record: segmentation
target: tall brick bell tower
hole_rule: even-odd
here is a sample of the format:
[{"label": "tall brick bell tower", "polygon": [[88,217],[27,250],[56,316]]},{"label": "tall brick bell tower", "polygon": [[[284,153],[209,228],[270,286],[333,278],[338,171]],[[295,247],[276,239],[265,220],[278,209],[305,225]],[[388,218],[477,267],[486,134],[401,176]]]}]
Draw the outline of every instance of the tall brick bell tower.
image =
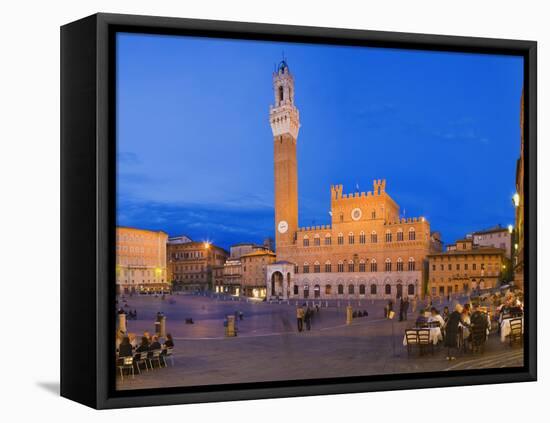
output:
[{"label": "tall brick bell tower", "polygon": [[298,193],[296,144],[300,126],[299,117],[299,112],[294,103],[294,80],[285,59],[277,66],[277,71],[273,73],[274,105],[270,106],[270,121],[274,142],[274,175],[276,252],[284,254],[286,247],[294,244],[298,227]]}]

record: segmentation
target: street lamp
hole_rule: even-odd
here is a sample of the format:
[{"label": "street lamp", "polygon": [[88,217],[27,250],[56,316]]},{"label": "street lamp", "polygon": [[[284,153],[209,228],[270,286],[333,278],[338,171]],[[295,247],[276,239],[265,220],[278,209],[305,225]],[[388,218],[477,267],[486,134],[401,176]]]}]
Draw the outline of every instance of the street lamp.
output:
[{"label": "street lamp", "polygon": [[520,197],[518,193],[514,193],[513,198],[512,196],[513,203],[515,207],[519,207],[520,201]]},{"label": "street lamp", "polygon": [[514,229],[513,225],[509,224],[508,226],[508,230],[511,235],[513,233],[513,229]]}]

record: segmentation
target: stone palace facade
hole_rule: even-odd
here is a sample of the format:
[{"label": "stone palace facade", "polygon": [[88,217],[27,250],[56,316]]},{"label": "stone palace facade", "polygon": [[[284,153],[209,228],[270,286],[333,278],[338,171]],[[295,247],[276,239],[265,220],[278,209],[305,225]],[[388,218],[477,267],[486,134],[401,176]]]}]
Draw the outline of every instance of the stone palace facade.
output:
[{"label": "stone palace facade", "polygon": [[342,185],[330,186],[331,212],[331,224],[304,228],[298,225],[298,192],[296,147],[300,125],[299,113],[294,103],[294,80],[286,62],[282,61],[273,75],[274,103],[270,108],[270,122],[273,134],[274,152],[276,261],[267,267],[266,278],[266,289],[268,298],[354,299],[365,298],[393,298],[406,295],[410,296],[421,295],[422,288],[427,282],[427,256],[441,251],[441,242],[437,233],[431,234],[429,221],[422,217],[404,219],[400,217],[399,206],[386,191],[386,180],[374,180],[372,191],[345,194]]}]

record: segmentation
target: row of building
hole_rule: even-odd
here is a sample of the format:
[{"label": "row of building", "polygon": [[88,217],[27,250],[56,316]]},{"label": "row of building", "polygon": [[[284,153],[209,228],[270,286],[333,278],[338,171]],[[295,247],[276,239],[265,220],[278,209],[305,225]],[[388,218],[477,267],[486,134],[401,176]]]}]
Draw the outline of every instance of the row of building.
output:
[{"label": "row of building", "polygon": [[[118,293],[158,293],[174,291],[207,291],[254,298],[278,297],[299,298],[383,298],[406,295],[425,295],[440,296],[493,287],[510,274],[511,234],[510,229],[497,226],[488,230],[476,232],[448,246],[445,252],[438,251],[422,257],[412,255],[411,244],[416,243],[416,234],[409,230],[406,238],[390,232],[379,241],[372,238],[363,242],[365,246],[383,251],[381,258],[360,258],[355,249],[355,235],[350,235],[340,244],[336,240],[336,249],[339,245],[342,250],[335,259],[327,249],[333,245],[313,242],[305,247],[311,250],[311,258],[291,262],[278,260],[268,239],[263,245],[244,243],[231,246],[229,251],[208,242],[196,242],[186,236],[170,237],[164,232],[125,227],[117,227],[117,253],[116,284]],[[286,267],[291,275],[288,280],[289,292],[285,295],[272,286],[276,282],[274,273]],[[440,251],[440,240],[432,234],[430,248]],[[356,244],[363,245],[362,238]]]}]

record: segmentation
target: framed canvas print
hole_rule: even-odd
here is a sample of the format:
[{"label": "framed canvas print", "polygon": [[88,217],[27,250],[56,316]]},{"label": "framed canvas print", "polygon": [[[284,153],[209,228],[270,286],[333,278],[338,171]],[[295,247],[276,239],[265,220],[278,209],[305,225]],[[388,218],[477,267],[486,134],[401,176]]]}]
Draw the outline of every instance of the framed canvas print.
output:
[{"label": "framed canvas print", "polygon": [[527,381],[536,380],[536,42],[104,14],[97,14],[61,27],[61,213],[62,225],[61,330],[61,395],[95,408],[106,408]]}]

